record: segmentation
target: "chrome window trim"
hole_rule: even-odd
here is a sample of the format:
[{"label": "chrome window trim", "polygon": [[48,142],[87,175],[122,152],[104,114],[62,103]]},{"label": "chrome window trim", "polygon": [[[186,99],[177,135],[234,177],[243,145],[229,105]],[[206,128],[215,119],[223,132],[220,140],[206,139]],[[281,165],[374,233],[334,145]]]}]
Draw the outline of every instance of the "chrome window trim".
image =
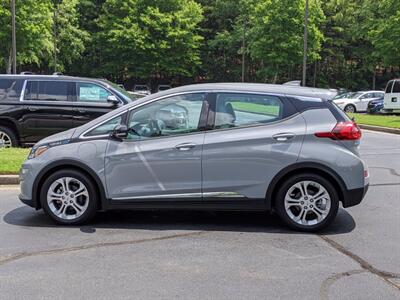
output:
[{"label": "chrome window trim", "polygon": [[127,110],[125,110],[121,112],[93,126],[85,131],[81,134],[80,134],[78,138],[81,139],[87,139],[102,138],[109,137],[109,134],[97,135],[90,136],[86,136],[84,135],[93,130],[107,122],[124,114],[125,113],[127,113]]},{"label": "chrome window trim", "polygon": [[[290,95],[275,93],[260,92],[246,91],[235,90],[217,89],[211,89],[207,90],[198,90],[188,91],[173,93],[159,97],[157,97],[148,100],[142,103],[136,104],[131,107],[127,108],[127,111],[123,111],[129,113],[133,110],[156,101],[175,96],[190,94],[201,93],[205,94],[212,93],[227,93],[250,94],[281,97],[295,97],[295,95]],[[252,124],[248,126],[236,127],[233,128],[215,129],[209,131],[213,132],[223,130],[228,130],[245,128],[257,126],[264,126],[272,124],[281,122],[289,119],[299,114],[297,113],[293,115],[283,119],[277,120],[277,121],[264,124]],[[120,114],[113,116],[106,120],[93,126],[79,135],[79,138],[86,139],[91,138],[95,138],[106,137],[109,135],[101,135],[97,136],[85,137],[85,134],[115,117],[116,117]],[[165,138],[179,136],[178,133],[177,135],[165,136]],[[190,134],[199,133],[195,132],[193,133],[188,133]]]},{"label": "chrome window trim", "polygon": [[[127,110],[119,114],[113,116],[109,118],[104,121],[93,126],[79,135],[80,140],[81,139],[96,138],[102,137],[106,137],[109,135],[101,135],[88,137],[84,136],[90,131],[100,126],[110,120],[124,113],[129,113],[133,110],[135,109],[154,102],[160,100],[171,97],[179,95],[187,94],[200,93],[206,94],[209,92],[207,91],[190,91],[188,92],[183,92],[166,95],[152,99],[149,99],[148,101],[132,106],[134,107],[127,108]],[[165,136],[168,137],[173,137],[171,136]]]},{"label": "chrome window trim", "polygon": [[76,83],[87,83],[94,84],[106,90],[111,94],[115,96],[116,96],[120,103],[120,104],[124,104],[118,95],[117,95],[112,91],[110,90],[110,86],[108,85],[104,86],[96,82],[77,80],[71,80],[61,79],[57,80],[51,79],[38,79],[34,78],[36,79],[25,79],[23,85],[20,97],[20,102],[29,102],[41,104],[42,103],[58,103],[62,102],[67,103],[80,103],[84,104],[89,103],[104,103],[102,102],[96,102],[74,101],[64,101],[42,100],[24,100],[27,82],[30,81],[43,81],[64,82],[68,82],[75,83],[75,87],[76,87]]}]

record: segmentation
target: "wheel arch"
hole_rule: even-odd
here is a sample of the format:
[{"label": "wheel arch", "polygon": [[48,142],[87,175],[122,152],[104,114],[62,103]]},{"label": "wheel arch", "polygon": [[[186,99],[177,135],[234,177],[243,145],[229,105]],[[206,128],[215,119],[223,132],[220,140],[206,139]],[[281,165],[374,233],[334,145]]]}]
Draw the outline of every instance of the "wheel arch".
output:
[{"label": "wheel arch", "polygon": [[98,194],[99,200],[100,210],[105,209],[107,205],[106,200],[106,196],[103,184],[99,177],[90,167],[83,163],[78,161],[72,160],[62,160],[51,163],[47,166],[37,175],[35,180],[33,184],[32,193],[32,200],[35,205],[36,209],[41,209],[40,198],[40,190],[46,178],[52,173],[56,171],[60,170],[60,168],[67,169],[71,169],[76,170],[81,172],[87,176],[92,180],[95,185],[97,196]]},{"label": "wheel arch", "polygon": [[273,179],[269,185],[267,190],[266,197],[266,205],[268,210],[274,209],[275,204],[276,194],[279,188],[284,181],[288,178],[294,175],[307,172],[317,174],[322,176],[330,181],[334,186],[338,193],[339,198],[342,204],[345,198],[347,189],[345,183],[341,178],[334,170],[329,167],[319,163],[311,162],[301,162],[289,166],[281,170]]},{"label": "wheel arch", "polygon": [[8,128],[13,131],[14,134],[16,135],[18,144],[20,143],[20,140],[19,127],[15,122],[10,119],[6,118],[0,117],[0,126],[3,126]]}]

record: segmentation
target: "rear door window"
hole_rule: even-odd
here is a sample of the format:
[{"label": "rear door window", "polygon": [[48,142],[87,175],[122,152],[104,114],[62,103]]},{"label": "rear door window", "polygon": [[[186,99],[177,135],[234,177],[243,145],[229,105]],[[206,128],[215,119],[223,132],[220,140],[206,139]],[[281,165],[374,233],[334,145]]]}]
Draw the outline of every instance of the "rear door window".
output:
[{"label": "rear door window", "polygon": [[69,91],[70,83],[63,81],[28,81],[25,89],[24,100],[52,101],[58,102],[61,101],[69,101]]},{"label": "rear door window", "polygon": [[0,79],[0,100],[5,98],[8,97],[19,97],[20,95],[22,84],[20,83],[24,82],[22,80],[12,79]]},{"label": "rear door window", "polygon": [[280,99],[276,96],[234,93],[217,93],[216,105],[215,126],[216,129],[222,128],[239,127],[258,124],[263,124],[273,122],[282,119],[283,105]]}]

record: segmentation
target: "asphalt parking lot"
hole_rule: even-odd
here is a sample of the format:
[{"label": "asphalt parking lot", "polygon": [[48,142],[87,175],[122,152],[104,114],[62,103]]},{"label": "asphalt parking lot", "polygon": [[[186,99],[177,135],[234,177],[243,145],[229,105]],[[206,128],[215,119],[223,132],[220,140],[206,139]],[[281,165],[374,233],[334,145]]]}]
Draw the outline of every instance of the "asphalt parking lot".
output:
[{"label": "asphalt parking lot", "polygon": [[155,298],[218,299],[400,299],[400,136],[383,133],[364,132],[361,148],[362,155],[369,165],[371,177],[370,190],[361,205],[341,211],[333,225],[327,231],[317,234],[292,233],[274,216],[250,213],[150,212],[111,212],[99,214],[92,224],[82,227],[57,227],[40,211],[36,212],[18,201],[18,187],[0,187],[0,299],[151,299]]}]

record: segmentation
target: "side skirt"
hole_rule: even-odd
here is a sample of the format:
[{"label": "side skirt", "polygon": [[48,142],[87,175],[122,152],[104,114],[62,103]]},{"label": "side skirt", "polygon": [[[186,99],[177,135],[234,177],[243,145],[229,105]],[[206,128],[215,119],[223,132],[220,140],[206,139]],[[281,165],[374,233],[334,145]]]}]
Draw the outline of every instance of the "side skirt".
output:
[{"label": "side skirt", "polygon": [[210,211],[214,210],[235,211],[264,211],[268,210],[264,199],[242,199],[238,200],[237,198],[229,199],[224,198],[223,200],[209,199],[197,200],[189,199],[185,200],[181,199],[178,200],[174,199],[152,200],[147,199],[145,200],[136,199],[132,200],[109,200],[109,206],[105,209],[122,209],[145,210],[203,210]]}]

